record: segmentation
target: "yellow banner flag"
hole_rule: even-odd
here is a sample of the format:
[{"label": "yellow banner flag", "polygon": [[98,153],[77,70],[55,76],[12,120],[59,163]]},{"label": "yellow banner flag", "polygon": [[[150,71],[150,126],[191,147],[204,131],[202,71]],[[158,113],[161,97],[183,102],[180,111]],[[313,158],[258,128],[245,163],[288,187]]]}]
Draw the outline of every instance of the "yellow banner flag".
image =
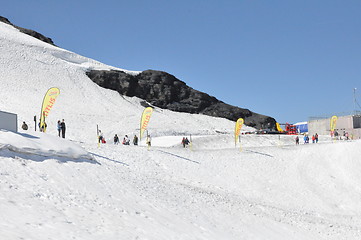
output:
[{"label": "yellow banner flag", "polygon": [[45,120],[47,116],[48,118],[49,113],[53,106],[57,97],[59,96],[60,92],[60,91],[58,88],[54,87],[48,90],[44,97],[41,110],[39,126],[40,127],[40,131],[44,131],[45,133],[47,126]]},{"label": "yellow banner flag", "polygon": [[153,108],[151,107],[147,107],[143,112],[142,117],[141,115],[140,130],[140,138],[139,138],[141,141],[144,132],[147,128],[148,124],[150,120],[151,114],[152,116]]},{"label": "yellow banner flag", "polygon": [[237,140],[240,133],[240,131],[243,125],[244,121],[244,119],[243,118],[239,118],[236,123],[235,128],[235,144],[237,144]]},{"label": "yellow banner flag", "polygon": [[338,117],[336,116],[332,116],[330,123],[330,128],[331,132],[335,132],[334,131],[336,127],[336,123],[338,119]]},{"label": "yellow banner flag", "polygon": [[276,124],[277,131],[282,132],[283,132],[283,130],[278,122]]}]

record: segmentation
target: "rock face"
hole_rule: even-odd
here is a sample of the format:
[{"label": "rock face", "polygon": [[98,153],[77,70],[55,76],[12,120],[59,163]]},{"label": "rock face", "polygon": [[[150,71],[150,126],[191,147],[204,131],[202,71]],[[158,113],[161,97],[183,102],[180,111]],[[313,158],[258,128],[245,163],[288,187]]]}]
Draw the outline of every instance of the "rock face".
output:
[{"label": "rock face", "polygon": [[19,27],[11,23],[7,18],[0,16],[0,21],[10,25],[20,30],[20,32],[21,32],[36,38],[42,41],[50,44],[55,46],[55,45],[51,38],[46,37],[43,35],[35,31]]},{"label": "rock face", "polygon": [[122,71],[114,71],[116,70],[106,71],[92,70],[86,73],[89,78],[100,86],[105,88],[114,90],[123,95],[131,97],[135,96],[140,98],[155,106],[165,109],[180,112],[195,113],[224,118],[235,121],[241,117],[245,119],[245,124],[259,129],[264,128],[275,129],[275,119],[267,116],[251,112],[250,110],[229,105],[205,93],[193,89],[172,75],[162,71],[146,70],[137,75],[130,75]]}]

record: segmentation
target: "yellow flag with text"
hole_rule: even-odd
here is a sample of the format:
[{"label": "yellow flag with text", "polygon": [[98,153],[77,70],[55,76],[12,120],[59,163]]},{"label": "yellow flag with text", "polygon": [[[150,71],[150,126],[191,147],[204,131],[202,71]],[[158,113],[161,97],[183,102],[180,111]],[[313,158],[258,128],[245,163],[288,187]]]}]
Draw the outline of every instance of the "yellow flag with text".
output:
[{"label": "yellow flag with text", "polygon": [[139,138],[141,141],[144,131],[146,130],[150,120],[151,114],[152,116],[153,108],[151,107],[147,107],[143,112],[142,117],[141,115],[140,130],[140,138]]},{"label": "yellow flag with text", "polygon": [[40,117],[40,121],[39,123],[40,129],[46,130],[46,124],[45,120],[48,116],[55,102],[57,97],[59,96],[60,92],[59,88],[53,87],[54,88],[50,88],[46,93],[43,100]]},{"label": "yellow flag with text", "polygon": [[237,140],[240,133],[240,131],[243,125],[244,121],[244,119],[243,118],[239,118],[236,123],[235,128],[235,145],[237,142]]},{"label": "yellow flag with text", "polygon": [[338,117],[336,116],[332,116],[330,123],[330,129],[332,133],[334,131],[336,127],[336,123],[338,119]]}]

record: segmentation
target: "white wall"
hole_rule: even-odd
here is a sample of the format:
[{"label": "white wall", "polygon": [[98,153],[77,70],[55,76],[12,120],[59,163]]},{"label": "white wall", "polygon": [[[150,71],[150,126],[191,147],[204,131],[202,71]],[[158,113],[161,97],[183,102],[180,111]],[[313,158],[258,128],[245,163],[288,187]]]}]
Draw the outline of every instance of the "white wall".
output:
[{"label": "white wall", "polygon": [[17,116],[16,114],[0,111],[0,129],[4,129],[10,131],[17,132],[17,127],[18,129],[17,122]]}]

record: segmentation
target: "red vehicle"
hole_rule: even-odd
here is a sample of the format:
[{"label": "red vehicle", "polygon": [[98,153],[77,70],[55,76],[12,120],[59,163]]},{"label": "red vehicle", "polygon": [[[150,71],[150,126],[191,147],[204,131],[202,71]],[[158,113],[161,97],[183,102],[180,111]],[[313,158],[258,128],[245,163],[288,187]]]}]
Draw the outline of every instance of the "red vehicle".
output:
[{"label": "red vehicle", "polygon": [[289,135],[297,135],[297,130],[296,125],[288,124],[290,123],[287,123],[283,124],[278,124],[281,125],[285,126],[285,130],[284,130],[279,126],[277,126],[277,130],[282,133],[288,134]]}]

